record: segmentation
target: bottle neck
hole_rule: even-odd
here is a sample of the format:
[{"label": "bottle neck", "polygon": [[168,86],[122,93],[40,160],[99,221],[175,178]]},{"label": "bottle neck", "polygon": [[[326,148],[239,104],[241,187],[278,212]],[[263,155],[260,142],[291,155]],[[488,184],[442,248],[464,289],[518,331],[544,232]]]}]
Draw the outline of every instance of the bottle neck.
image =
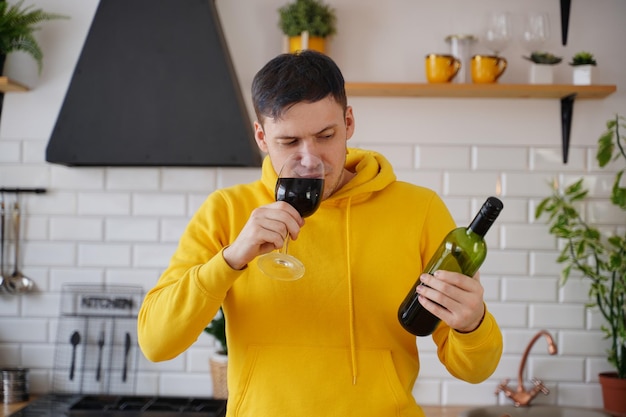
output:
[{"label": "bottle neck", "polygon": [[468,227],[469,230],[483,238],[498,216],[503,207],[502,202],[498,199],[494,197],[489,197],[485,202],[473,220]]},{"label": "bottle neck", "polygon": [[483,216],[479,213],[476,217],[470,224],[467,229],[468,229],[468,233],[474,233],[480,236],[480,237],[484,237],[487,232],[490,228],[493,223],[493,220],[490,221]]}]

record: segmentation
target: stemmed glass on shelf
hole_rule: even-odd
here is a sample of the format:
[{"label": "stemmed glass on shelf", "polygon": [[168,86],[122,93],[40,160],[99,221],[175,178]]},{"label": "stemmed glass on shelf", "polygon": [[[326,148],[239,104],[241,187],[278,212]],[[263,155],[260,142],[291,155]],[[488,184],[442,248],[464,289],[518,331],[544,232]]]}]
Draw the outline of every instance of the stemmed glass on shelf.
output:
[{"label": "stemmed glass on shelf", "polygon": [[550,39],[550,23],[548,14],[532,12],[526,15],[522,35],[522,40],[529,53],[540,51],[542,51],[543,45]]},{"label": "stemmed glass on shelf", "polygon": [[488,13],[486,17],[483,40],[484,45],[495,55],[498,56],[508,45],[512,38],[512,30],[511,17],[508,12],[493,11]]},{"label": "stemmed glass on shelf", "polygon": [[[297,152],[288,157],[280,170],[275,189],[275,197],[277,201],[284,201],[292,205],[302,217],[308,217],[316,211],[320,204],[322,199],[324,183],[324,162],[318,157],[309,153]],[[257,261],[258,267],[267,275],[278,280],[291,281],[301,278],[304,274],[305,268],[302,262],[295,257],[288,254],[289,234],[286,235],[282,249],[277,252],[273,252],[260,256]]]}]

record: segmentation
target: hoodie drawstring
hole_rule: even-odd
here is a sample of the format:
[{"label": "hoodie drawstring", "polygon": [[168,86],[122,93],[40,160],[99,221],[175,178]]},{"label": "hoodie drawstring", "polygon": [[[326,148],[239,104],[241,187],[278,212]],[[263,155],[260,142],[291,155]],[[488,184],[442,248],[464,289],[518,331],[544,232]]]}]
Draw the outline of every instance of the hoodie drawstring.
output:
[{"label": "hoodie drawstring", "polygon": [[350,254],[350,221],[351,197],[349,197],[346,213],[346,237],[347,263],[348,291],[349,323],[350,351],[351,357],[352,379],[353,385],[356,385],[357,373],[356,345],[355,338],[355,320],[354,305]]}]

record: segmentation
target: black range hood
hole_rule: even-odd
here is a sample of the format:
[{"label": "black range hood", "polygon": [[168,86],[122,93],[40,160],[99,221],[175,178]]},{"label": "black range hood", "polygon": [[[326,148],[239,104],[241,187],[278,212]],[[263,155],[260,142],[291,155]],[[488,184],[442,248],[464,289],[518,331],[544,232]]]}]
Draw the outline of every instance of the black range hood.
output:
[{"label": "black range hood", "polygon": [[100,0],[99,4],[77,64],[46,151],[46,161],[72,166],[260,166],[261,156],[254,142],[251,124],[223,34],[214,0]]}]

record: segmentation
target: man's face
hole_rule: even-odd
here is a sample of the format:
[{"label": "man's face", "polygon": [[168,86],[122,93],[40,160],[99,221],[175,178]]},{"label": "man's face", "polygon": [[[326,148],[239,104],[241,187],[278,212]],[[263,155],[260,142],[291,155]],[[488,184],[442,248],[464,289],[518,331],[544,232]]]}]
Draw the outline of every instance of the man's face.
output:
[{"label": "man's face", "polygon": [[336,189],[341,179],[346,157],[347,141],[352,135],[354,131],[354,120],[351,107],[347,108],[345,117],[341,106],[329,97],[314,103],[302,102],[295,105],[287,110],[280,119],[266,118],[262,126],[258,121],[254,124],[256,142],[261,150],[269,154],[274,170],[278,173],[287,157],[295,152],[304,152],[316,155],[324,161],[326,173],[325,178],[324,199],[329,197]]}]

